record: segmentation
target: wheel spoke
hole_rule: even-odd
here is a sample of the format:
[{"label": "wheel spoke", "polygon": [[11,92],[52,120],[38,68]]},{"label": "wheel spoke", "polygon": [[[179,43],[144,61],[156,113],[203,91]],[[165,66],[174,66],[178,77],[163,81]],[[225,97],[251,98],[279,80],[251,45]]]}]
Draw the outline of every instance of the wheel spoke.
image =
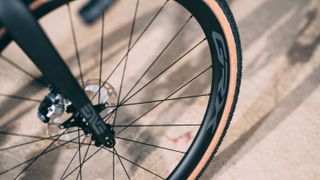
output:
[{"label": "wheel spoke", "polygon": [[110,112],[105,115],[102,119],[106,122],[111,118],[113,113],[115,113],[115,111],[120,107],[118,106],[116,107]]},{"label": "wheel spoke", "polygon": [[[71,159],[68,164],[62,175],[60,179],[63,179],[64,176],[70,167],[75,158],[78,153],[80,157],[79,164],[81,165],[81,151],[80,149],[83,144],[84,146],[84,142],[85,140],[84,138],[80,144],[80,137],[81,137],[79,133],[78,136],[79,134],[78,139],[78,147],[76,151]],[[79,169],[78,175],[82,172]],[[91,144],[91,140],[88,146],[88,148]],[[81,167],[80,165],[80,169],[82,169],[82,165]],[[78,176],[76,177],[78,178]]]},{"label": "wheel spoke", "polygon": [[66,130],[52,142],[39,154],[33,158],[32,159],[30,162],[26,162],[29,164],[24,168],[23,168],[22,172],[21,170],[20,173],[13,179],[16,179],[20,177],[27,169],[31,167],[33,163],[46,153],[49,148],[64,134],[66,133],[68,129],[67,128]]},{"label": "wheel spoke", "polygon": [[[97,150],[86,159],[84,158],[83,162],[80,164],[82,165],[93,157],[100,151],[102,150],[102,147],[101,147]],[[68,178],[71,174],[73,174],[76,170],[80,168],[80,165],[76,167],[63,178],[64,179]]]},{"label": "wheel spoke", "polygon": [[[32,135],[28,135],[19,133],[15,133],[3,131],[0,131],[0,134],[11,136],[15,136],[29,138],[43,139],[52,138],[60,136],[60,134],[58,135],[47,137],[36,136]],[[68,132],[64,133],[66,134],[70,134],[78,131],[76,130]]]},{"label": "wheel spoke", "polygon": [[[105,81],[102,84],[100,88],[100,89],[104,86],[119,67],[126,58],[130,52],[136,45],[146,32],[156,19],[161,13],[169,1],[170,0],[166,0],[162,6],[161,6],[157,12],[148,23],[147,25],[140,34],[133,44],[130,48],[129,52],[128,52],[124,55],[116,66],[112,71],[107,77]],[[95,94],[92,99],[94,99],[98,93],[95,93]]]},{"label": "wheel spoke", "polygon": [[[123,101],[119,104],[118,104],[116,108],[115,108],[109,113],[105,116],[102,118],[105,119],[109,116],[108,115],[109,115],[115,112],[118,108],[122,106],[128,101],[132,98],[142,90],[145,88],[159,77],[164,73],[174,66],[174,65],[180,61],[192,51],[202,44],[206,39],[205,37],[203,40],[202,40],[194,46],[181,56],[174,62],[171,64],[166,68],[158,74],[152,79],[138,90],[132,95],[125,100],[121,100]],[[164,99],[163,101],[167,100],[168,99]],[[170,98],[171,97],[167,98],[170,99]],[[109,119],[111,117],[107,118]]]},{"label": "wheel spoke", "polygon": [[73,41],[75,49],[76,56],[79,70],[81,81],[82,87],[84,87],[84,80],[82,70],[80,56],[78,45],[78,44],[75,31],[74,23],[73,21],[71,8],[70,3],[67,3],[69,19],[70,24],[72,33]]},{"label": "wheel spoke", "polygon": [[[30,136],[27,138],[36,138],[36,140],[31,140],[33,141],[26,142],[19,144],[8,147],[7,147],[0,149],[0,151],[4,151],[16,148],[27,145],[32,144],[38,142],[45,141],[49,140],[52,141],[55,139],[51,139],[57,137],[60,135],[54,135],[56,136],[46,137],[40,137]],[[57,141],[61,142],[65,142],[67,141],[58,139]],[[73,132],[67,132],[69,133],[64,133],[66,134],[70,134]],[[72,143],[78,143],[76,142],[69,142]],[[0,132],[1,135],[3,133],[1,132]],[[17,135],[13,135],[11,136],[15,136]],[[21,136],[24,137],[26,136]],[[7,132],[6,134],[8,134]]]},{"label": "wheel spoke", "polygon": [[[2,172],[0,172],[0,176],[9,172],[29,162],[35,160],[33,159],[38,159],[38,158],[47,154],[54,151],[55,150],[60,148],[71,142],[72,142],[78,138],[74,138],[69,141],[67,141],[62,144],[57,146],[42,153],[39,153],[42,155],[38,155],[31,158],[12,167]],[[63,134],[60,134],[60,137],[59,137],[55,139],[59,139]],[[52,144],[54,143],[53,141]]]},{"label": "wheel spoke", "polygon": [[[132,24],[130,34],[129,40],[128,44],[127,53],[128,54],[125,59],[124,66],[122,73],[120,86],[119,91],[118,99],[117,100],[117,104],[119,104],[120,99],[122,92],[124,79],[126,74],[128,60],[129,58],[129,53],[131,45],[134,32],[136,20],[137,15],[138,11],[139,5],[140,0],[137,0],[136,3],[134,14],[133,21],[132,19]],[[118,111],[116,109],[115,114],[115,116],[113,121],[113,125],[112,128],[113,128],[116,122],[117,118]]]},{"label": "wheel spoke", "polygon": [[141,91],[157,79],[163,74],[170,69],[176,64],[180,61],[196,48],[202,44],[206,39],[205,37],[203,40],[202,40],[194,46],[181,56],[175,61],[169,65],[169,66],[159,73],[147,83],[143,86],[140,88],[134,93],[129,97],[127,99],[123,99],[121,104],[124,104],[125,103]]},{"label": "wheel spoke", "polygon": [[69,162],[66,168],[61,176],[60,180],[61,178],[62,180],[65,174],[66,174],[72,163],[76,157],[77,153],[78,155],[79,150],[78,148]]},{"label": "wheel spoke", "polygon": [[105,20],[104,22],[105,17],[105,13],[103,12],[101,20],[102,20],[101,31],[101,37],[100,52],[100,59],[99,74],[99,89],[98,94],[99,92],[98,99],[98,103],[100,103],[101,94],[102,72],[103,57],[104,43],[104,32]]},{"label": "wheel spoke", "polygon": [[[202,125],[200,124],[156,124],[152,125],[131,125],[130,128],[137,128],[146,127],[150,128],[157,127],[199,127]],[[115,127],[120,128],[126,127],[129,125],[115,125]]]},{"label": "wheel spoke", "polygon": [[140,82],[150,70],[154,65],[161,57],[164,53],[174,41],[186,26],[189,23],[193,16],[190,16],[187,20],[179,29],[174,35],[171,39],[158,55],[154,61],[153,59],[153,61],[140,77],[130,90],[128,92],[124,98],[122,99],[126,99],[134,89]]},{"label": "wheel spoke", "polygon": [[[118,154],[117,154],[119,158],[120,158],[140,168],[141,169],[142,169],[147,172],[149,172],[149,173],[154,175],[155,176],[164,180],[166,178],[164,178],[156,173],[155,173],[144,167],[124,157]],[[112,151],[106,148],[102,148],[104,149],[111,153],[113,153]]]},{"label": "wheel spoke", "polygon": [[19,64],[13,63],[15,62],[11,60],[7,57],[1,54],[0,53],[0,58],[2,58],[2,59],[13,67],[22,72],[40,84],[45,87],[47,87],[48,83],[45,82],[38,77],[37,77],[34,75],[30,73],[18,65]]},{"label": "wheel spoke", "polygon": [[25,101],[35,102],[40,103],[41,101],[41,100],[29,98],[19,96],[13,95],[11,95],[0,93],[0,96],[8,98],[20,100]]},{"label": "wheel spoke", "polygon": [[[82,167],[84,163],[84,161],[86,158],[90,149],[92,143],[92,139],[90,139],[89,145],[87,147],[84,157],[82,159],[82,163],[80,163],[79,168],[83,168]],[[79,170],[77,177],[77,179],[80,175],[80,172]]]},{"label": "wheel spoke", "polygon": [[130,177],[121,159],[116,149],[117,148],[113,148],[115,153],[119,160],[122,167],[125,172],[125,174],[126,174],[128,179],[130,180]]},{"label": "wheel spoke", "polygon": [[113,163],[112,167],[113,173],[112,171],[113,175],[112,178],[113,176],[113,180],[115,180],[115,151],[113,147],[113,153],[112,151],[113,155],[112,153],[113,159]]},{"label": "wheel spoke", "polygon": [[[81,142],[80,144],[80,129],[78,126],[78,147],[79,161],[80,168],[79,169],[79,173],[77,174],[80,174],[80,180],[82,180],[82,170],[81,161],[82,163],[81,156],[81,146],[85,139],[84,137],[82,144]],[[78,177],[77,178],[78,180]]]},{"label": "wheel spoke", "polygon": [[158,103],[147,111],[140,116],[132,122],[130,124],[119,131],[118,130],[118,134],[119,134],[138,121],[143,117],[148,114],[164,102],[164,100],[165,100],[171,97],[182,89],[184,88],[196,79],[205,73],[213,67],[211,66],[210,66],[204,70],[197,75],[186,83],[172,93],[166,98],[162,101]]},{"label": "wheel spoke", "polygon": [[184,154],[186,153],[184,152],[170,148],[160,146],[147,143],[138,141],[125,138],[121,137],[117,137],[115,138],[130,142],[140,144],[147,146],[153,147],[156,148],[170,151],[179,153]]},{"label": "wheel spoke", "polygon": [[[165,101],[176,101],[190,99],[198,98],[203,97],[210,96],[210,94],[203,94],[201,95],[195,95],[189,96],[179,97],[166,99],[154,100],[149,101],[137,102],[124,104],[119,106],[120,107],[133,106],[138,105],[142,105],[147,104],[160,102]],[[111,107],[116,107],[114,106],[108,106]]]}]

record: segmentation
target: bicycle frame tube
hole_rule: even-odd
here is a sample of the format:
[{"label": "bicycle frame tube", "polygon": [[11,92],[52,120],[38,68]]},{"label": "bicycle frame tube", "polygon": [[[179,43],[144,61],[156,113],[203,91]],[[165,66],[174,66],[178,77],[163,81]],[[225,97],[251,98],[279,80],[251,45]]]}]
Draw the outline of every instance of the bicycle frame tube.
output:
[{"label": "bicycle frame tube", "polygon": [[88,123],[88,127],[91,131],[94,137],[98,139],[100,143],[105,145],[108,143],[106,139],[114,138],[110,129],[104,122],[98,113],[94,109],[90,101],[58,53],[35,19],[22,2],[18,0],[0,0],[0,21],[16,42],[40,70],[54,88],[59,91],[72,102],[74,108],[83,115],[83,116]]}]

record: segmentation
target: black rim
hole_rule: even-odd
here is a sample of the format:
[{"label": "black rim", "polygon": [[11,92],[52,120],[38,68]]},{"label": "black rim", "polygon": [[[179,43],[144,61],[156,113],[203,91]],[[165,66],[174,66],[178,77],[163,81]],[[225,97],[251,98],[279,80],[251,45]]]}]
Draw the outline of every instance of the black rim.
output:
[{"label": "black rim", "polygon": [[[202,97],[203,96],[210,96],[209,102],[204,119],[201,124],[180,124],[174,126],[191,127],[201,127],[196,135],[192,144],[187,152],[183,152],[165,147],[158,146],[156,147],[185,154],[184,158],[180,162],[173,172],[169,175],[168,179],[184,179],[188,177],[196,166],[209,145],[210,141],[214,135],[219,122],[220,118],[214,119],[215,116],[221,117],[225,101],[218,93],[219,80],[224,79],[228,82],[229,78],[228,73],[223,77],[221,77],[225,68],[219,62],[216,52],[217,47],[212,37],[212,32],[214,31],[223,35],[222,29],[216,18],[212,12],[203,1],[191,0],[178,0],[177,2],[189,11],[193,15],[186,21],[186,25],[192,18],[196,19],[202,28],[206,38],[196,44],[180,58],[182,58],[205,41],[207,41],[210,49],[212,61],[212,66],[205,69],[191,79],[190,82],[194,79],[206,72],[212,68],[212,80],[211,93],[199,95],[182,97],[177,98],[173,97],[174,93],[163,99],[155,100],[148,102],[143,102],[127,103],[129,99],[133,97],[135,93],[130,96],[136,86],[140,81],[144,75],[138,81],[120,101],[121,93],[124,78],[126,76],[125,72],[129,53],[137,41],[132,40],[136,17],[139,5],[139,0],[136,3],[132,26],[126,54],[122,59],[118,65],[124,62],[123,71],[118,99],[118,105],[127,106],[138,104],[155,103],[161,104],[165,101]],[[78,152],[80,165],[76,168],[68,171],[70,164],[67,167],[61,177],[65,178],[77,170],[77,178],[82,178],[82,165],[86,162],[102,149],[106,150],[113,154],[113,164],[118,160],[126,175],[130,179],[123,161],[129,162],[162,179],[163,177],[155,173],[125,157],[121,156],[118,152],[116,148],[110,149],[99,148],[94,154],[88,154],[91,143],[85,144],[78,139],[76,142],[74,140],[65,142],[62,144],[73,143],[78,143],[78,149],[70,163],[75,159]],[[61,6],[69,3],[69,0],[57,0],[55,1],[50,1],[34,11],[35,17],[40,18],[57,8]],[[117,108],[115,108],[115,117],[113,124],[115,128],[120,128],[119,134],[129,127],[142,127],[134,123],[140,119],[140,117],[127,125],[116,124],[117,114]],[[102,36],[100,57],[99,84],[103,86],[108,80],[113,73],[104,81],[102,79],[102,71],[101,67],[103,54],[102,50],[104,46],[103,41],[104,23],[102,23]],[[73,33],[75,50],[76,50],[82,85],[84,84],[81,68],[81,62],[78,50],[72,19],[70,17]],[[10,36],[6,34],[0,41],[0,53],[10,42]],[[16,96],[1,94],[3,96],[11,96],[11,98],[21,99],[38,102],[40,101],[36,99],[32,99]],[[60,147],[58,146],[50,149],[51,145],[59,139],[57,137],[49,147],[44,150],[43,153],[48,153]],[[37,156],[24,162],[29,164],[25,169],[32,165],[32,163],[41,156]],[[218,110],[214,103],[217,101],[217,97],[221,99],[222,106]],[[80,157],[81,146],[87,145],[84,157]],[[163,5],[159,10],[155,17],[161,12],[169,1],[165,1]],[[133,142],[155,147],[157,145],[143,143],[138,141]],[[126,141],[133,141],[119,136],[117,138]],[[156,127],[161,125],[144,125],[144,127]],[[45,137],[35,137],[39,140],[47,139]],[[160,126],[172,126],[172,124],[164,124]],[[96,94],[100,100],[100,89],[98,95]],[[0,132],[2,134],[9,134],[6,132]],[[75,132],[80,136],[80,131]],[[106,119],[112,117],[107,115]],[[227,40],[223,37],[224,43]],[[113,176],[115,171],[113,167]],[[1,151],[6,150],[1,148]],[[17,177],[21,176],[22,172]],[[0,172],[2,174],[7,172]],[[69,13],[71,11],[69,7]]]}]

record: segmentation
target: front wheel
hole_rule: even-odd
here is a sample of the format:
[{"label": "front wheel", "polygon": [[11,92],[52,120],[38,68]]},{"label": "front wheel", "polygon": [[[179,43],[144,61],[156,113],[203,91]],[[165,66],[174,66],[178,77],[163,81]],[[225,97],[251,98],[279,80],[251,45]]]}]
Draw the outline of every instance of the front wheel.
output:
[{"label": "front wheel", "polygon": [[0,66],[3,70],[0,77],[1,84],[0,93],[0,160],[0,177],[7,178],[46,179],[50,176],[54,179],[112,179],[193,179],[198,178],[216,152],[226,132],[234,111],[238,96],[241,76],[241,50],[239,37],[236,25],[228,6],[224,0],[179,0],[175,1],[163,0],[151,1],[145,0],[119,1],[103,16],[101,21],[90,27],[83,25],[76,14],[83,1],[72,1],[66,0],[48,1],[44,0],[30,5],[34,13],[68,65],[81,84],[94,105],[104,105],[100,113],[116,132],[116,144],[114,148],[97,147],[88,133],[85,137],[80,127],[61,128],[66,119],[63,115],[55,117],[45,125],[37,119],[37,109],[42,100],[48,93],[48,86],[43,78],[32,65],[28,64],[25,56],[16,47],[3,28],[0,32]]}]

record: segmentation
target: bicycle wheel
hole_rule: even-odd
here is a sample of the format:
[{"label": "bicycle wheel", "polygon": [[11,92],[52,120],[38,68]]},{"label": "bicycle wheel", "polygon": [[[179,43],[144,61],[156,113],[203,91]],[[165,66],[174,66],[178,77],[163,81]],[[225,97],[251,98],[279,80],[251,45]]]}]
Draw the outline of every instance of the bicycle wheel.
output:
[{"label": "bicycle wheel", "polygon": [[241,52],[239,36],[236,25],[227,4],[222,0],[180,0],[174,1],[164,0],[150,1],[146,0],[118,1],[94,26],[85,26],[75,15],[83,1],[56,0],[51,2],[45,0],[29,5],[35,15],[56,47],[95,105],[105,104],[101,114],[107,122],[113,125],[116,135],[116,147],[110,149],[96,146],[90,136],[84,136],[84,132],[76,126],[68,130],[60,125],[67,120],[64,116],[55,117],[46,126],[37,119],[38,106],[48,93],[48,85],[41,75],[14,43],[4,29],[0,33],[0,65],[2,69],[0,79],[1,86],[0,91],[0,159],[0,177],[9,179],[22,177],[26,179],[83,179],[193,179],[198,178],[217,150],[226,132],[236,105],[241,76]]}]

